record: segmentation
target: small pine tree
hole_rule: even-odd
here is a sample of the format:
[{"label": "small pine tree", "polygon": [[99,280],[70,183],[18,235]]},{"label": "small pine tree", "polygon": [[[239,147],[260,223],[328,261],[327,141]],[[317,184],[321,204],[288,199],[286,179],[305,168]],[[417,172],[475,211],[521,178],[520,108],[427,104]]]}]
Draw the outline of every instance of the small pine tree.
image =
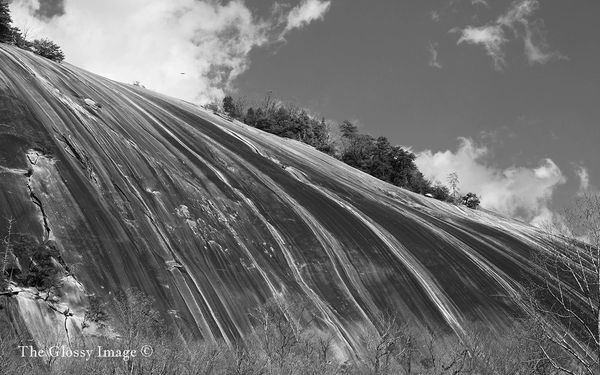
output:
[{"label": "small pine tree", "polygon": [[452,198],[456,204],[457,201],[458,203],[458,199],[460,192],[460,191],[458,187],[459,183],[459,178],[457,172],[453,172],[448,175],[447,179],[450,186]]},{"label": "small pine tree", "polygon": [[44,38],[45,39],[40,39],[34,40],[32,44],[33,52],[41,56],[57,62],[60,62],[64,60],[64,55],[59,46],[53,42],[48,39]]},{"label": "small pine tree", "polygon": [[9,7],[7,2],[3,0],[0,0],[0,42],[5,43],[10,43],[13,41],[13,37],[11,25],[12,19],[11,19]]}]

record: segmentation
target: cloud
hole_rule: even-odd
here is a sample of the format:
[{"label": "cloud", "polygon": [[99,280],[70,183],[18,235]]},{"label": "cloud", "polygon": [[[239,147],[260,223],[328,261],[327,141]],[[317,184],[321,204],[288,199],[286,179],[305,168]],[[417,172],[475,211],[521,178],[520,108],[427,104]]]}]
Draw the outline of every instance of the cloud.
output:
[{"label": "cloud", "polygon": [[514,1],[511,6],[506,13],[498,18],[497,23],[507,26],[513,29],[516,23],[528,23],[527,18],[531,16],[539,7],[539,3],[538,0],[521,0],[519,1]]},{"label": "cloud", "polygon": [[289,30],[297,28],[301,28],[313,21],[323,19],[325,13],[329,10],[331,3],[330,1],[311,0],[302,0],[304,1],[290,11],[287,17],[287,24],[285,30]]},{"label": "cloud", "polygon": [[459,177],[460,183],[459,187],[463,193],[470,191],[481,196],[481,207],[533,223],[539,223],[553,216],[550,206],[552,195],[555,188],[566,181],[559,167],[550,159],[542,159],[536,167],[513,166],[505,169],[495,167],[486,162],[491,150],[484,146],[476,144],[473,140],[465,138],[459,138],[459,145],[456,151],[449,150],[436,152],[428,150],[417,153],[416,164],[426,177],[435,180],[446,182],[449,173],[456,171]]},{"label": "cloud", "polygon": [[504,33],[501,27],[496,25],[489,25],[491,26],[477,27],[473,27],[469,26],[462,30],[462,34],[457,43],[458,44],[465,42],[476,45],[479,44],[483,46],[489,56],[493,59],[495,68],[500,71],[505,64],[505,59],[502,47],[508,40],[504,37]]},{"label": "cloud", "polygon": [[440,20],[440,15],[438,11],[431,11],[430,15],[433,22],[439,22]]},{"label": "cloud", "polygon": [[36,10],[34,14],[39,18],[44,19],[52,18],[56,16],[60,16],[64,15],[65,11],[64,4],[64,0],[43,0],[45,1],[40,1],[39,5],[39,9]]},{"label": "cloud", "polygon": [[[544,64],[554,59],[565,57],[556,52],[551,50],[547,41],[542,20],[530,20],[533,14],[540,8],[539,0],[519,0],[513,2],[508,10],[494,21],[483,26],[478,27],[468,26],[461,30],[461,36],[456,44],[466,43],[483,46],[489,56],[493,59],[495,68],[500,71],[505,65],[503,46],[510,41],[510,33],[513,40],[522,40],[524,45],[524,53],[530,65]],[[480,1],[476,0],[472,3]]]},{"label": "cloud", "polygon": [[479,5],[484,6],[488,8],[490,7],[487,1],[488,0],[472,0],[471,3],[474,6]]},{"label": "cloud", "polygon": [[[98,74],[123,82],[139,81],[150,89],[191,101],[203,103],[222,96],[225,90],[231,90],[231,82],[248,68],[250,63],[249,54],[254,48],[267,46],[277,41],[282,34],[311,22],[313,13],[303,13],[295,8],[291,10],[293,24],[283,24],[280,18],[271,13],[267,19],[260,18],[251,12],[243,0],[222,1],[208,0],[77,0],[67,1],[53,0],[51,8],[45,0],[13,0],[10,5],[14,26],[25,25],[37,34],[29,37],[47,36],[61,46],[69,62]],[[310,5],[315,1],[304,1]]]},{"label": "cloud", "polygon": [[524,42],[525,54],[529,63],[532,65],[537,63],[540,64],[544,64],[555,59],[567,59],[567,57],[555,51],[550,51],[550,47],[546,39],[542,20],[531,23],[525,30]]},{"label": "cloud", "polygon": [[438,53],[437,48],[438,44],[436,43],[429,43],[428,50],[430,54],[430,58],[428,64],[430,66],[441,70],[442,66],[438,59]]}]

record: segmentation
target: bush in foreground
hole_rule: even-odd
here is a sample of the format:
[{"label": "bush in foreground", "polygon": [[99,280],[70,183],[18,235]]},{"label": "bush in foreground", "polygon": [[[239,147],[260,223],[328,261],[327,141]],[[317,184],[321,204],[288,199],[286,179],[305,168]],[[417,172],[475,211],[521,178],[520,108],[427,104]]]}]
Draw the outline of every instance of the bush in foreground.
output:
[{"label": "bush in foreground", "polygon": [[[270,300],[251,312],[249,316],[254,328],[244,339],[227,345],[222,339],[217,342],[186,340],[179,334],[167,331],[157,312],[152,306],[153,300],[136,290],[128,290],[118,295],[115,309],[109,312],[111,324],[119,336],[107,334],[71,341],[71,350],[93,349],[95,354],[88,358],[21,358],[17,345],[31,345],[3,334],[0,338],[0,373],[17,374],[159,374],[287,374],[291,375],[318,374],[378,374],[546,374],[550,368],[549,361],[540,353],[539,344],[543,342],[530,328],[535,326],[528,322],[518,323],[502,336],[483,327],[468,327],[468,335],[461,340],[452,334],[439,335],[393,316],[382,315],[374,318],[376,329],[358,333],[354,339],[363,349],[359,359],[352,355],[341,357],[339,343],[309,310],[309,305],[300,300],[291,302],[275,299]],[[125,353],[113,358],[98,358],[98,346],[109,350],[138,349],[137,353]],[[140,350],[145,344],[153,348],[150,356],[144,356]],[[53,343],[48,343],[38,349],[49,348]]]}]

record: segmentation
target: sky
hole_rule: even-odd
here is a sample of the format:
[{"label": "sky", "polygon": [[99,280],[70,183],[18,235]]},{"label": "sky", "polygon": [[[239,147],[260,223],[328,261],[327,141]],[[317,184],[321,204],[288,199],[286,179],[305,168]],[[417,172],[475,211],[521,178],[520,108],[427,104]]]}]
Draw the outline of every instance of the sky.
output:
[{"label": "sky", "polygon": [[139,81],[150,89],[201,104],[230,92],[256,101],[271,90],[274,95],[337,122],[353,120],[364,133],[387,136],[392,143],[409,147],[417,156],[417,165],[428,178],[445,183],[450,172],[458,173],[461,192],[473,191],[482,197],[482,206],[536,225],[557,217],[573,198],[585,191],[596,191],[600,183],[600,53],[596,18],[600,11],[598,0],[331,0],[11,0],[12,21],[33,37],[47,36],[63,47],[67,62],[123,82]]}]

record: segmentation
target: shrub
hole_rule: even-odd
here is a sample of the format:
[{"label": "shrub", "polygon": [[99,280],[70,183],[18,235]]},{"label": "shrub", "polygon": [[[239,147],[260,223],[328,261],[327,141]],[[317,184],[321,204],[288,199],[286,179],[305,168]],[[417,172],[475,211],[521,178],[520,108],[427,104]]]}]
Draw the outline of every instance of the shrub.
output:
[{"label": "shrub", "polygon": [[164,326],[160,314],[153,306],[155,302],[153,298],[134,288],[131,288],[117,294],[112,321],[117,330],[121,332],[123,340],[129,344],[135,343],[145,338],[152,338],[160,335]]},{"label": "shrub", "polygon": [[439,183],[437,183],[430,188],[429,193],[436,199],[444,201],[450,201],[451,199],[451,194],[449,188]]},{"label": "shrub", "polygon": [[12,254],[14,257],[10,270],[7,268],[4,272],[12,274],[12,280],[23,286],[30,287],[34,287],[42,291],[49,291],[61,284],[61,280],[66,266],[59,252],[54,243],[50,241],[40,244],[32,236],[21,234],[15,234],[10,237]]},{"label": "shrub", "polygon": [[98,328],[102,329],[106,327],[108,323],[109,319],[109,315],[105,310],[105,306],[99,298],[95,296],[91,296],[87,299],[89,300],[89,305],[85,312],[84,319],[82,323],[82,329],[88,327],[89,327],[89,323],[95,323]]},{"label": "shrub", "polygon": [[472,209],[476,209],[479,205],[480,203],[480,199],[475,193],[469,192],[461,198],[461,203],[466,206]]},{"label": "shrub", "polygon": [[37,39],[32,42],[32,48],[33,52],[41,56],[57,62],[60,62],[64,60],[64,55],[59,46],[53,42],[48,39],[44,38],[45,39]]},{"label": "shrub", "polygon": [[0,323],[0,374],[165,374],[286,374],[291,375],[376,374],[380,375],[403,374],[551,374],[551,361],[544,357],[548,350],[544,340],[530,320],[514,324],[501,336],[486,327],[470,324],[465,325],[466,335],[460,339],[453,335],[420,328],[393,315],[379,314],[373,319],[376,329],[357,333],[356,343],[362,348],[360,358],[348,358],[345,362],[334,353],[341,354],[336,337],[319,322],[319,316],[302,297],[291,297],[292,301],[277,299],[268,300],[249,314],[253,327],[245,337],[226,345],[223,340],[187,340],[179,334],[172,335],[159,327],[163,324],[152,306],[153,300],[139,291],[130,289],[118,295],[111,322],[118,336],[87,336],[85,342],[72,341],[73,348],[137,349],[149,344],[153,351],[150,357],[138,354],[127,359],[91,357],[87,360],[60,358],[47,362],[38,358],[22,358],[15,349],[23,341],[4,333]]},{"label": "shrub", "polygon": [[31,50],[32,46],[32,42],[31,42],[26,38],[26,34],[25,34],[17,27],[12,27],[12,42],[16,46],[22,49],[29,50]]},{"label": "shrub", "polygon": [[213,112],[214,113],[218,113],[220,109],[219,104],[216,102],[212,102],[204,105],[204,108]]}]

